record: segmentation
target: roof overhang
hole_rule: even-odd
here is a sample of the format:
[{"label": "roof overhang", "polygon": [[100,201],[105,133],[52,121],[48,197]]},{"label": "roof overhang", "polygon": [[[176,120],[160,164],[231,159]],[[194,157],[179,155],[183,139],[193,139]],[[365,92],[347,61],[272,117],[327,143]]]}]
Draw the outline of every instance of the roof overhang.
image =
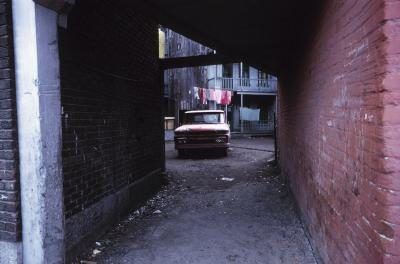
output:
[{"label": "roof overhang", "polygon": [[50,9],[55,11],[59,13],[67,13],[72,7],[75,3],[75,0],[32,0],[36,3]]}]

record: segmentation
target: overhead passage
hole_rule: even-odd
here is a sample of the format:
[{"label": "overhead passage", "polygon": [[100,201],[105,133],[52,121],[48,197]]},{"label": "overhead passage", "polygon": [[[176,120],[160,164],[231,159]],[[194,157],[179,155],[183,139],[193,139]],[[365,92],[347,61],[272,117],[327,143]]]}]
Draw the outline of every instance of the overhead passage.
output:
[{"label": "overhead passage", "polygon": [[231,1],[213,0],[192,1],[180,0],[136,0],[136,2],[151,10],[159,23],[172,29],[190,38],[217,50],[221,54],[238,58],[255,66],[274,73],[278,73],[290,66],[297,61],[299,52],[309,38],[312,27],[312,20],[316,16],[324,1],[313,0],[305,1],[288,0],[284,1],[273,1],[255,0],[245,1],[235,0]]}]

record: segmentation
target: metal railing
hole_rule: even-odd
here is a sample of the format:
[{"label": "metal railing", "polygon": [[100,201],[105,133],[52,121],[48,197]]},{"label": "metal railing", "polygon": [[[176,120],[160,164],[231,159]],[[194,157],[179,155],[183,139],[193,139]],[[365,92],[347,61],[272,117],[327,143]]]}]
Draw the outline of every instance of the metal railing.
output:
[{"label": "metal railing", "polygon": [[262,120],[258,121],[246,121],[242,120],[240,126],[240,132],[245,133],[265,133],[272,134],[274,130],[274,122],[272,121],[266,121]]},{"label": "metal railing", "polygon": [[228,78],[218,77],[216,78],[212,78],[208,80],[208,88],[214,88],[218,87],[224,89],[229,89],[234,91],[251,92],[277,93],[277,80],[271,79],[260,79],[238,78]]}]

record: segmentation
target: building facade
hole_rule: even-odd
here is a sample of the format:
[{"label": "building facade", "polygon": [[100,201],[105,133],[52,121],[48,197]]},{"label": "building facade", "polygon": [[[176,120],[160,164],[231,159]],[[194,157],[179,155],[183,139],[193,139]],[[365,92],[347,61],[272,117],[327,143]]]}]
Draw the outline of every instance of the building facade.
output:
[{"label": "building facade", "polygon": [[[227,89],[232,91],[232,102],[227,108],[228,119],[230,123],[233,132],[248,133],[254,133],[269,134],[273,132],[274,124],[274,117],[276,112],[277,78],[262,71],[243,63],[234,63],[232,64],[218,65],[208,66],[208,79],[207,84],[208,88]],[[216,104],[216,108],[221,107]]]},{"label": "building facade", "polygon": [[[164,71],[164,113],[166,117],[175,117],[175,124],[178,125],[183,113],[188,110],[200,109],[204,109],[207,107],[199,103],[195,98],[193,94],[192,87],[205,87],[207,84],[207,73],[208,67],[191,67],[187,68],[169,69]],[[192,56],[209,54],[213,52],[213,50],[179,34],[169,29],[160,27],[159,31],[160,41],[160,57],[170,58]],[[164,38],[165,44],[162,44]]]}]

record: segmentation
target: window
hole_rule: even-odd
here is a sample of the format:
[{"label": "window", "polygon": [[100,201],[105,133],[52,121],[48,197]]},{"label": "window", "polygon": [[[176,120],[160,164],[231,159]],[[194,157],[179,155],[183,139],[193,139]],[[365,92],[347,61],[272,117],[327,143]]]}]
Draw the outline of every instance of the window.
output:
[{"label": "window", "polygon": [[233,65],[231,64],[224,64],[222,68],[223,68],[223,74],[222,72],[223,76],[221,77],[228,78],[232,78],[233,74]]},{"label": "window", "polygon": [[267,79],[267,74],[266,73],[259,70],[258,71],[258,79]]},{"label": "window", "polygon": [[243,86],[250,86],[250,79],[249,81],[250,75],[250,68],[248,64],[241,63],[240,66],[240,85]]},{"label": "window", "polygon": [[241,66],[241,78],[246,78],[248,79],[250,75],[250,69],[249,65],[242,63]]},{"label": "window", "polygon": [[268,85],[267,74],[264,72],[259,70],[258,73],[258,86],[261,87],[268,87]]},{"label": "window", "polygon": [[207,114],[203,113],[197,113],[195,114],[186,114],[186,118],[185,123],[188,124],[214,124],[223,123],[224,121],[223,114],[217,113],[211,113]]}]

